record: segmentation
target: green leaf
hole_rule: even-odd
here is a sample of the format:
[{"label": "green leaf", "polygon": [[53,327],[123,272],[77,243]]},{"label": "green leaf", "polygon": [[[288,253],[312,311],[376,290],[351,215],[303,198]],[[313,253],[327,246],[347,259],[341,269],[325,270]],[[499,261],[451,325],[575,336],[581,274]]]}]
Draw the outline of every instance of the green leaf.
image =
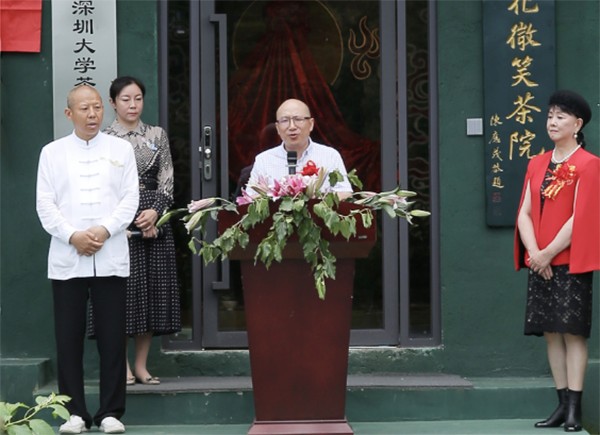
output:
[{"label": "green leaf", "polygon": [[373,215],[372,214],[370,211],[371,210],[366,210],[366,212],[365,213],[361,213],[362,222],[364,227],[366,228],[370,228],[372,224]]},{"label": "green leaf", "polygon": [[238,238],[238,242],[241,248],[246,248],[249,242],[249,236],[247,233],[240,231]]},{"label": "green leaf", "polygon": [[340,222],[339,227],[340,232],[345,239],[348,240],[352,235],[356,234],[356,224],[354,218],[349,218],[351,219],[344,219],[344,220]]},{"label": "green leaf", "polygon": [[197,252],[195,238],[192,238],[188,243],[188,247],[193,254],[197,254]]},{"label": "green leaf", "polygon": [[339,199],[337,195],[337,194],[331,192],[327,194],[322,198],[322,201],[327,207],[331,209],[333,207],[339,204]]},{"label": "green leaf", "polygon": [[23,408],[27,409],[29,407],[25,405],[26,404],[20,402],[16,403],[0,402],[0,416],[7,417],[13,416],[17,411],[19,408]]},{"label": "green leaf", "polygon": [[237,206],[233,203],[227,203],[223,208],[223,209],[228,211],[235,212],[236,214],[240,214],[239,213],[237,209]]},{"label": "green leaf", "polygon": [[261,198],[258,202],[258,206],[257,211],[261,220],[262,221],[267,218],[270,214],[269,205],[269,199],[265,198]]},{"label": "green leaf", "polygon": [[290,226],[290,225],[285,222],[279,222],[273,229],[276,238],[282,241],[287,240],[289,231],[288,230]]},{"label": "green leaf", "polygon": [[338,170],[335,170],[329,173],[329,183],[332,187],[336,185],[339,182],[343,181],[344,177],[343,176]]},{"label": "green leaf", "polygon": [[30,428],[26,425],[17,425],[15,426],[9,426],[7,429],[7,434],[10,435],[33,435],[33,433]]},{"label": "green leaf", "polygon": [[37,405],[41,405],[47,403],[49,400],[49,398],[45,396],[38,396],[34,399]]},{"label": "green leaf", "polygon": [[10,420],[10,417],[13,415],[17,408],[14,408],[11,413],[11,404],[4,402],[0,402],[0,418],[2,418],[6,421]]},{"label": "green leaf", "polygon": [[352,169],[347,175],[348,179],[351,184],[359,189],[363,189],[363,184],[362,182],[356,174],[356,169]]},{"label": "green leaf", "polygon": [[204,262],[204,265],[211,264],[209,263],[213,262],[217,254],[215,253],[219,252],[218,248],[213,247],[215,246],[209,245],[211,246],[204,246],[198,251],[198,255],[201,256]]},{"label": "green leaf", "polygon": [[54,435],[54,431],[52,427],[48,423],[43,420],[39,419],[32,419],[29,423],[30,428],[35,435]]},{"label": "green leaf", "polygon": [[419,210],[411,210],[410,213],[410,215],[417,217],[427,217],[431,215],[431,213],[427,211]]},{"label": "green leaf", "polygon": [[302,211],[304,210],[306,206],[306,202],[305,200],[301,198],[297,198],[293,203],[293,211],[298,212],[298,211]]},{"label": "green leaf", "polygon": [[277,243],[273,243],[273,234],[271,231],[259,244],[255,256],[255,262],[258,258],[268,269],[273,261],[273,259],[277,258],[277,253],[273,252],[278,247]]},{"label": "green leaf", "polygon": [[56,395],[55,398],[56,402],[62,404],[64,404],[70,401],[71,401],[71,397],[70,397],[66,395]]},{"label": "green leaf", "polygon": [[327,248],[326,255],[324,255],[322,259],[323,263],[323,269],[327,277],[334,278],[335,276],[336,267],[335,266],[336,260],[335,258]]},{"label": "green leaf", "polygon": [[338,227],[340,220],[340,218],[336,211],[329,209],[323,217],[324,223],[329,230],[334,234],[337,234],[339,230],[338,231]]},{"label": "green leaf", "polygon": [[282,211],[288,212],[293,210],[293,199],[290,197],[285,197],[280,200],[280,203],[279,210]]},{"label": "green leaf", "polygon": [[319,298],[324,301],[326,294],[326,289],[324,277],[320,276],[315,276],[315,286],[317,290]]},{"label": "green leaf", "polygon": [[297,227],[297,230],[298,236],[301,242],[305,243],[304,241],[309,237],[314,230],[314,226],[312,222],[309,220],[304,219]]},{"label": "green leaf", "polygon": [[[272,260],[274,260],[277,262],[281,262],[283,258],[282,255],[283,246],[280,244],[275,242],[271,245],[272,251]],[[271,262],[269,262],[270,266]]]},{"label": "green leaf", "polygon": [[324,218],[327,212],[328,208],[324,202],[319,202],[314,204],[313,208],[313,212],[319,217]]},{"label": "green leaf", "polygon": [[58,404],[54,404],[49,407],[53,409],[52,416],[55,418],[59,417],[65,420],[69,419],[70,415],[69,411],[62,405]]},{"label": "green leaf", "polygon": [[307,262],[313,269],[316,265],[318,260],[317,252],[314,250],[311,251],[307,250],[305,251],[304,252],[304,256]]}]

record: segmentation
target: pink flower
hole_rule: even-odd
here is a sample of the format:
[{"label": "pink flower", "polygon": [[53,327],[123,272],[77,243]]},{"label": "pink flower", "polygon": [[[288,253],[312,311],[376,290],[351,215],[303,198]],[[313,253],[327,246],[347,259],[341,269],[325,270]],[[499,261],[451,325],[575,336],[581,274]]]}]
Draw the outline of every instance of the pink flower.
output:
[{"label": "pink flower", "polygon": [[281,182],[281,184],[278,180],[274,180],[274,185],[272,189],[268,193],[273,199],[277,199],[286,195],[286,186],[284,181]]},{"label": "pink flower", "polygon": [[303,192],[306,187],[306,183],[304,182],[304,178],[300,176],[291,176],[293,177],[288,177],[287,182],[288,180],[288,189],[289,195],[294,196],[295,196]]},{"label": "pink flower", "polygon": [[252,178],[248,184],[249,189],[250,188],[259,194],[264,196],[268,194],[270,189],[269,186],[268,179],[262,175],[259,175],[257,180],[252,180]]},{"label": "pink flower", "polygon": [[207,199],[203,199],[190,202],[187,207],[189,213],[193,213],[197,211],[208,207],[215,203],[215,198],[205,198]]},{"label": "pink flower", "polygon": [[239,205],[243,205],[252,203],[254,201],[254,197],[247,194],[246,190],[242,188],[242,196],[237,197],[236,200],[236,204]]},{"label": "pink flower", "polygon": [[392,206],[394,210],[395,209],[406,204],[406,199],[395,194],[392,194],[380,197],[378,202],[382,204],[388,204]]},{"label": "pink flower", "polygon": [[289,196],[294,197],[304,192],[306,185],[303,177],[299,174],[285,177],[280,180],[274,180],[274,184],[273,188],[269,191],[269,196],[276,200],[282,197]]}]

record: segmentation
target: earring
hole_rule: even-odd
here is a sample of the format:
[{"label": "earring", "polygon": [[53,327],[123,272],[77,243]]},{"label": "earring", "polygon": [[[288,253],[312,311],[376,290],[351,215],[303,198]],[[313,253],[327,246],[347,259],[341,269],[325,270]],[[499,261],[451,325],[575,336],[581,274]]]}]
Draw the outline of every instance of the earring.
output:
[{"label": "earring", "polygon": [[574,132],[573,136],[576,140],[578,137],[578,132],[576,132],[578,131]]}]

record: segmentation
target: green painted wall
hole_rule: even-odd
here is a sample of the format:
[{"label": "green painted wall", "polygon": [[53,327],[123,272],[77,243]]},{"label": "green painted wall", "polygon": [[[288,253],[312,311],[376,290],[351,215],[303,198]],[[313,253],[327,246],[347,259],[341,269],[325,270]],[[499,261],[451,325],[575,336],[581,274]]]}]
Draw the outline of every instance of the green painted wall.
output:
[{"label": "green painted wall", "polygon": [[[483,116],[482,74],[482,30],[480,1],[441,1],[437,3],[438,27],[441,211],[441,263],[443,346],[435,349],[383,349],[352,352],[351,371],[441,371],[469,376],[548,375],[543,340],[522,336],[526,276],[512,270],[512,229],[489,229],[485,224],[483,138],[465,136],[465,118]],[[46,276],[47,236],[40,226],[35,213],[35,179],[39,149],[52,138],[50,3],[43,2],[43,31],[42,54],[1,54],[1,123],[0,188],[1,200],[0,355],[4,358],[54,358],[54,346],[50,286]],[[593,121],[585,130],[591,150],[598,153],[599,52],[599,3],[594,1],[561,1],[557,5],[558,86],[580,91],[593,105]],[[158,120],[157,17],[155,1],[118,0],[119,73],[136,75],[147,83],[145,120],[153,124]],[[158,354],[158,341],[153,349],[152,363],[163,376],[198,373],[221,374],[238,373],[247,371],[247,358],[240,352]],[[598,360],[598,295],[597,291],[590,357]],[[95,352],[87,352],[87,360],[94,359]]]}]

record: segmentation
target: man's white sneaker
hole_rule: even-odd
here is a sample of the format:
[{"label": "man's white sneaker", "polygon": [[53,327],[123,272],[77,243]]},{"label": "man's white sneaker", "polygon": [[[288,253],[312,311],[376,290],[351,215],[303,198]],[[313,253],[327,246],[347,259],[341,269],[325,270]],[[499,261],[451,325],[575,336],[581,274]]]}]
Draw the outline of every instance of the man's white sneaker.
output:
[{"label": "man's white sneaker", "polygon": [[84,420],[80,417],[76,415],[71,415],[69,419],[63,424],[59,428],[59,434],[80,434],[87,431],[86,425]]},{"label": "man's white sneaker", "polygon": [[100,431],[109,434],[125,433],[125,426],[117,419],[113,417],[105,417],[101,422],[99,429]]}]

